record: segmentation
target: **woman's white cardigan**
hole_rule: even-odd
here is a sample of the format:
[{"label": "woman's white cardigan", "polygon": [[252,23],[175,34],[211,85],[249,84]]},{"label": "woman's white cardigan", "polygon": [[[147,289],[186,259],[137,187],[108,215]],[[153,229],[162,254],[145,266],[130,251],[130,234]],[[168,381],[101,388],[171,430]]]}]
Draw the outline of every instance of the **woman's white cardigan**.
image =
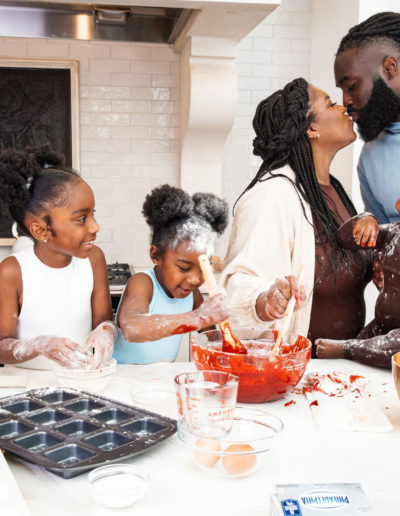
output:
[{"label": "woman's white cardigan", "polygon": [[[307,218],[305,217],[299,195],[292,183],[284,177],[276,177],[258,183],[241,198],[236,207],[228,249],[220,282],[226,290],[233,312],[232,325],[279,329],[281,321],[277,320],[270,323],[259,320],[255,308],[256,300],[260,293],[269,289],[276,279],[292,274],[298,276],[301,266],[303,281],[306,287],[307,301],[305,307],[294,312],[290,331],[307,337],[311,312],[315,262],[315,240],[310,207],[302,198],[302,202]],[[274,170],[273,174],[283,174],[295,182],[295,174],[289,166],[285,166],[280,169]]]}]

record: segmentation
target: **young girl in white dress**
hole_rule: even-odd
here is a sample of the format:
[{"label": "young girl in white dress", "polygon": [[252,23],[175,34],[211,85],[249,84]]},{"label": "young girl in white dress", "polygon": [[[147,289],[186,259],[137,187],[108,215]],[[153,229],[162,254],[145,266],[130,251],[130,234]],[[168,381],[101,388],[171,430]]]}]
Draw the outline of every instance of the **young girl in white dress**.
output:
[{"label": "young girl in white dress", "polygon": [[11,217],[17,222],[19,234],[31,237],[34,244],[3,260],[0,265],[0,363],[19,365],[41,369],[51,369],[55,363],[72,368],[97,368],[111,356],[117,331],[111,319],[111,305],[106,264],[103,253],[94,243],[99,227],[94,217],[94,195],[88,184],[75,171],[62,167],[62,157],[51,150],[49,146],[38,148],[28,148],[25,152],[8,149],[0,155],[0,199],[8,206]]}]

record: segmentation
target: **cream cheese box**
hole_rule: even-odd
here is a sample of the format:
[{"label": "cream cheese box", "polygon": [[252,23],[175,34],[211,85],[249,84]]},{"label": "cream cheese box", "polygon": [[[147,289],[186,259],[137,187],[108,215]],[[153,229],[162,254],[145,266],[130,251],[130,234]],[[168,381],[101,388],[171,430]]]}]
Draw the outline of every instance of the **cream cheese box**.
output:
[{"label": "cream cheese box", "polygon": [[275,491],[271,496],[270,507],[270,516],[325,516],[329,515],[352,516],[373,516],[364,492],[358,483],[323,483],[319,484],[277,484]]}]

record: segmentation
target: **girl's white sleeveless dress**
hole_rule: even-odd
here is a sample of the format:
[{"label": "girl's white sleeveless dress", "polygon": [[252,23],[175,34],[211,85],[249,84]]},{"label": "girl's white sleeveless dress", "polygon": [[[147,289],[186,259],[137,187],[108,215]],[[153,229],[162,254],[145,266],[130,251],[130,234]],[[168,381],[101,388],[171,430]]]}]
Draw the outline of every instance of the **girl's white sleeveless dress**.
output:
[{"label": "girl's white sleeveless dress", "polygon": [[[92,328],[92,319],[91,298],[93,290],[93,272],[89,258],[83,259],[72,257],[70,264],[63,268],[52,268],[44,264],[35,254],[33,246],[12,254],[18,261],[22,272],[23,294],[22,305],[17,324],[16,335],[18,339],[28,339],[42,335],[54,335],[68,338],[83,345]],[[56,363],[42,356],[36,358],[20,364],[20,367],[36,369],[52,369]]]}]

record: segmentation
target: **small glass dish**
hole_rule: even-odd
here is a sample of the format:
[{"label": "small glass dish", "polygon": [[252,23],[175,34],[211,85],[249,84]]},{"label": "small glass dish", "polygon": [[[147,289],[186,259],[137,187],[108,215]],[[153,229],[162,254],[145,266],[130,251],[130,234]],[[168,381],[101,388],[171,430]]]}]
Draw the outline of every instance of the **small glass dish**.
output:
[{"label": "small glass dish", "polygon": [[263,410],[237,406],[232,417],[231,430],[220,438],[206,437],[193,431],[193,428],[186,416],[180,417],[178,421],[178,436],[188,450],[190,459],[196,466],[210,474],[228,478],[243,477],[252,474],[270,461],[276,454],[283,429],[283,423],[279,418]]},{"label": "small glass dish", "polygon": [[88,474],[88,478],[91,492],[94,499],[106,507],[113,508],[121,508],[130,506],[136,503],[143,498],[149,482],[149,474],[138,467],[128,464],[113,464],[94,469]]},{"label": "small glass dish", "polygon": [[146,407],[151,406],[155,406],[176,405],[176,394],[174,390],[169,388],[165,388],[162,386],[154,386],[146,388],[132,389],[130,392],[133,402],[137,404]]},{"label": "small glass dish", "polygon": [[98,369],[70,369],[56,365],[53,369],[53,372],[56,378],[58,385],[68,387],[75,388],[81,390],[88,390],[94,392],[98,392],[104,389],[110,382],[115,372],[117,363],[113,357],[110,357],[102,367]]}]

